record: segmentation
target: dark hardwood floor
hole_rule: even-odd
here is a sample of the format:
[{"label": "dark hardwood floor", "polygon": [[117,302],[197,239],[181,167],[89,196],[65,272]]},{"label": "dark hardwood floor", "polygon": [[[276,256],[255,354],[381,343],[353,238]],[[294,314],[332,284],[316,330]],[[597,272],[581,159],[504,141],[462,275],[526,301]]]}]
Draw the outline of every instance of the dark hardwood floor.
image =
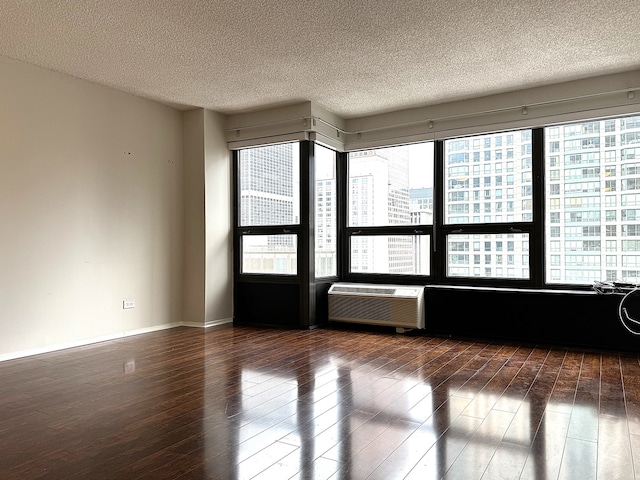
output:
[{"label": "dark hardwood floor", "polygon": [[0,478],[5,479],[315,479],[603,479],[640,479],[640,404],[640,362],[635,355],[436,338],[419,333],[397,334],[393,331],[352,329],[348,327],[318,329],[313,331],[224,326],[208,329],[178,328],[0,363]]}]

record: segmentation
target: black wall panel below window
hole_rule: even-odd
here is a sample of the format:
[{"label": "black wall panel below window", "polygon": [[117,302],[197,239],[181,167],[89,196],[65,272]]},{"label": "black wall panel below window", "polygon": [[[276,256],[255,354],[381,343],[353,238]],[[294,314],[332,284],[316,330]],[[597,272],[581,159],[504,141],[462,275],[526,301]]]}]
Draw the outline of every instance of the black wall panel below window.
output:
[{"label": "black wall panel below window", "polygon": [[234,291],[235,302],[234,323],[245,324],[291,327],[297,327],[300,323],[300,290],[298,284],[272,283],[237,282]]},{"label": "black wall panel below window", "polygon": [[316,318],[315,318],[317,326],[326,326],[328,323],[328,291],[331,286],[331,282],[323,283],[319,281],[315,285],[315,308]]},{"label": "black wall panel below window", "polygon": [[434,334],[512,341],[569,347],[640,352],[640,337],[628,332],[618,319],[618,307],[622,297],[618,295],[599,295],[594,292],[519,291],[512,289],[427,287],[425,288],[426,332]]}]

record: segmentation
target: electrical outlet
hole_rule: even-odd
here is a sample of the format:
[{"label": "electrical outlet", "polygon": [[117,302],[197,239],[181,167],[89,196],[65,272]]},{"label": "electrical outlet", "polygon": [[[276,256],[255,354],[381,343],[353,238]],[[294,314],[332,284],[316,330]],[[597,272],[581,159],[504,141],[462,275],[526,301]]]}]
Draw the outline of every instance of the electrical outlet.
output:
[{"label": "electrical outlet", "polygon": [[134,359],[130,359],[124,362],[124,373],[131,373],[135,371],[135,361]]},{"label": "electrical outlet", "polygon": [[131,309],[135,307],[135,300],[123,300],[123,309]]}]

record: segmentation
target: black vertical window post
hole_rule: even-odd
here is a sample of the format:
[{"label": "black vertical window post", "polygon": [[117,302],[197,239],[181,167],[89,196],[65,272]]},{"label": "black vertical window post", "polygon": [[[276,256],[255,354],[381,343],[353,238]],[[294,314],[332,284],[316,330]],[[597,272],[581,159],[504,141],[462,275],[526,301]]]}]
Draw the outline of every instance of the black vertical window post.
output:
[{"label": "black vertical window post", "polygon": [[315,306],[315,173],[315,165],[314,144],[309,141],[301,141],[300,146],[300,230],[298,236],[298,273],[300,293],[300,326],[309,328],[316,324]]},{"label": "black vertical window post", "polygon": [[543,288],[545,280],[545,263],[546,261],[544,252],[545,232],[545,198],[544,175],[545,168],[544,145],[544,132],[543,128],[534,128],[532,132],[533,205],[533,226],[534,230],[530,240],[530,249],[529,256],[531,280],[534,288]]}]

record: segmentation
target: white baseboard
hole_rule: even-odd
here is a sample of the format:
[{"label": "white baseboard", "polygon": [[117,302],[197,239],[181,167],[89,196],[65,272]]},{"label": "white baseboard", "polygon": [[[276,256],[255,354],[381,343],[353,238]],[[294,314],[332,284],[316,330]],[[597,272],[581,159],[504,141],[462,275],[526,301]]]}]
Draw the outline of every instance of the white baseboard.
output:
[{"label": "white baseboard", "polygon": [[7,353],[5,354],[0,354],[0,362],[36,355],[97,343],[148,333],[182,326],[204,328],[233,323],[233,318],[226,318],[211,321],[204,325],[195,323],[183,322],[171,323],[111,334],[98,337],[87,338],[66,343],[57,344],[31,349]]},{"label": "white baseboard", "polygon": [[183,322],[182,325],[184,326],[198,328],[207,328],[226,324],[233,323],[233,318],[226,318],[220,319],[210,321],[203,325],[203,324],[191,322]]},{"label": "white baseboard", "polygon": [[219,319],[207,322],[206,321],[205,328],[216,326],[233,323],[233,318],[225,318],[223,319]]},{"label": "white baseboard", "polygon": [[12,352],[5,354],[0,354],[0,362],[30,356],[71,348],[118,339],[141,334],[182,326],[182,323],[171,323],[122,332],[97,337],[87,338],[66,343],[50,345],[33,349]]},{"label": "white baseboard", "polygon": [[124,333],[123,337],[125,337],[142,334],[146,333],[150,333],[156,331],[164,330],[181,326],[183,325],[179,322],[172,323],[143,328],[130,331]]}]

